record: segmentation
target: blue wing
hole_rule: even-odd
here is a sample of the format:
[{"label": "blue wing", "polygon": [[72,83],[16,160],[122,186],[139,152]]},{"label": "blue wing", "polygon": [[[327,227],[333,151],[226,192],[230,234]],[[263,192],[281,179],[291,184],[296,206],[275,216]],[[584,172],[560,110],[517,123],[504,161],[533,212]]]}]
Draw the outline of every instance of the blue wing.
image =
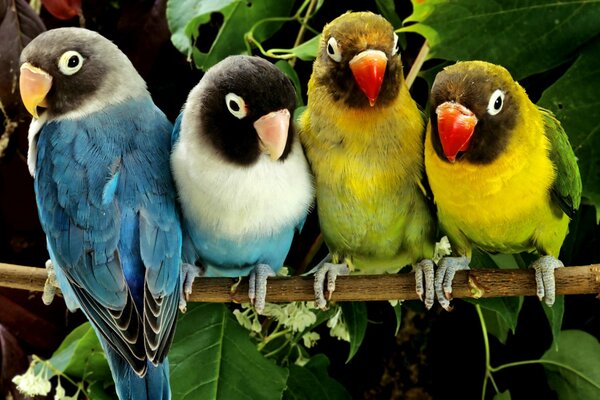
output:
[{"label": "blue wing", "polygon": [[146,371],[146,358],[156,364],[163,360],[172,338],[179,296],[181,234],[175,202],[175,193],[169,166],[171,125],[149,99],[142,99],[90,115],[84,119],[54,121],[45,125],[39,135],[35,187],[40,219],[47,236],[49,249],[54,261],[61,270],[70,286],[65,292],[74,294],[80,307],[113,348],[140,374]]}]

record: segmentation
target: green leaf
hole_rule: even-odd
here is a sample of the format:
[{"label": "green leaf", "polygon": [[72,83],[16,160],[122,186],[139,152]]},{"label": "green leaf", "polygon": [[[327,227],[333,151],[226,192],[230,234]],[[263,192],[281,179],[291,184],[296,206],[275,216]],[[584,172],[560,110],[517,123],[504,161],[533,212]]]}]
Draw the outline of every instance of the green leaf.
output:
[{"label": "green leaf", "polygon": [[[174,45],[183,53],[192,56],[197,67],[206,70],[224,58],[229,55],[247,53],[247,49],[244,36],[257,22],[276,17],[289,17],[294,0],[281,0],[274,2],[266,0],[224,0],[169,0],[167,4],[167,18],[172,35],[171,39]],[[207,53],[201,52],[194,46],[194,42],[204,40],[197,35],[200,26],[210,21],[211,14],[216,12],[222,13],[224,20],[216,37]],[[283,21],[266,21],[254,30],[254,38],[261,42],[273,35],[282,25]]]},{"label": "green leaf", "polygon": [[229,400],[258,398],[273,399],[280,399],[285,388],[288,375],[287,369],[279,367],[259,353],[255,345],[250,339],[247,331],[239,325],[228,308],[222,304],[199,303],[188,305],[188,311],[179,318],[174,340],[169,356],[171,377],[171,385],[174,399],[225,399]]},{"label": "green leaf", "polygon": [[291,49],[291,53],[295,56],[304,61],[310,61],[315,59],[319,49],[320,40],[322,39],[320,34]]},{"label": "green leaf", "polygon": [[511,400],[511,396],[509,391],[507,389],[506,391],[497,393],[493,398],[493,400]]},{"label": "green leaf", "polygon": [[543,363],[550,387],[557,392],[559,399],[563,400],[596,399],[600,398],[600,344],[596,338],[586,332],[578,330],[565,330],[560,333],[560,348],[553,347],[545,353],[541,359],[550,363]]},{"label": "green leaf", "polygon": [[544,302],[540,302],[545,313],[553,336],[553,343],[557,350],[560,343],[559,337],[560,337],[561,330],[564,312],[564,297],[565,296],[561,295],[556,297],[555,302],[552,307],[548,307]]},{"label": "green leaf", "polygon": [[289,368],[289,377],[287,383],[287,387],[283,398],[286,400],[295,400],[314,399],[333,400],[350,399],[351,397],[344,387],[334,379],[329,376],[328,372],[329,360],[324,354],[317,354],[303,367],[292,365]]},{"label": "green leaf", "polygon": [[297,107],[305,106],[303,100],[301,93],[301,86],[299,78],[294,68],[290,65],[288,61],[280,60],[275,63],[275,64],[285,75],[289,77],[292,82],[294,86],[296,95]]},{"label": "green leaf", "polygon": [[209,22],[212,13],[221,12],[229,6],[240,0],[167,0],[166,14],[169,27],[171,34],[171,40],[176,48],[183,53],[189,56],[195,40],[197,38],[199,26]]},{"label": "green leaf", "polygon": [[[515,332],[519,315],[523,302],[523,296],[516,297],[482,298],[478,299],[464,298],[466,302],[482,306],[482,312],[488,331],[504,344],[508,336],[509,331]],[[513,255],[494,255],[492,256],[485,252],[478,250],[474,250],[472,255],[471,264],[475,268],[479,267],[498,268],[518,268],[518,263]]]},{"label": "green leaf", "polygon": [[302,107],[297,107],[294,111],[294,113],[293,118],[296,123],[298,123],[301,116],[303,114],[307,107],[305,106],[300,106]]},{"label": "green leaf", "polygon": [[107,381],[112,382],[112,378],[106,357],[94,330],[88,321],[75,329],[68,335],[48,361],[58,370],[71,377],[84,379],[89,382],[100,381]]},{"label": "green leaf", "polygon": [[431,48],[428,58],[440,58],[448,60],[458,60],[481,59],[505,66],[518,79],[556,67],[572,58],[574,50],[588,41],[600,32],[600,2],[552,0],[505,1],[457,0],[413,0],[413,13],[404,23],[416,23],[403,27],[401,31],[419,33],[427,39]]},{"label": "green leaf", "polygon": [[349,362],[354,356],[358,350],[364,338],[367,326],[367,308],[365,302],[342,302],[341,305],[345,323],[347,324],[350,340],[350,351],[346,362]]},{"label": "green leaf", "polygon": [[[597,38],[582,51],[574,63],[565,74],[544,92],[538,104],[553,111],[561,123],[569,137],[570,142],[577,157],[583,184],[583,196],[588,198],[596,207],[600,209],[600,126],[596,117],[600,104],[600,81],[597,77],[600,73],[600,38]],[[600,222],[600,213],[596,213],[596,221]]]},{"label": "green leaf", "polygon": [[510,297],[488,298],[475,299],[465,298],[464,301],[481,306],[484,319],[488,332],[494,335],[500,342],[505,343],[510,330],[514,334],[517,326],[518,318],[523,302],[523,297]]},{"label": "green leaf", "polygon": [[[93,384],[89,385],[86,391],[89,395],[90,400],[113,400],[116,398],[116,394],[114,390],[109,393],[106,389],[106,384],[102,382],[94,382]],[[114,388],[114,385],[111,386]]]},{"label": "green leaf", "polygon": [[395,9],[395,4],[393,0],[375,0],[377,7],[382,16],[386,18],[390,22],[394,28],[398,28],[403,24]]}]

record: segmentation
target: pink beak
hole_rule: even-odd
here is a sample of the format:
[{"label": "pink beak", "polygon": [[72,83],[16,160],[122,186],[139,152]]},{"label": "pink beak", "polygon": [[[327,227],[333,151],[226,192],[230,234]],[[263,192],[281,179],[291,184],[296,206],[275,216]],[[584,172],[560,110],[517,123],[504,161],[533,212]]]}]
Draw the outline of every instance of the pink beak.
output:
[{"label": "pink beak", "polygon": [[282,155],[286,145],[290,121],[290,112],[286,109],[275,111],[263,116],[253,123],[259,137],[261,144],[261,150],[270,156],[271,160],[278,160]]}]

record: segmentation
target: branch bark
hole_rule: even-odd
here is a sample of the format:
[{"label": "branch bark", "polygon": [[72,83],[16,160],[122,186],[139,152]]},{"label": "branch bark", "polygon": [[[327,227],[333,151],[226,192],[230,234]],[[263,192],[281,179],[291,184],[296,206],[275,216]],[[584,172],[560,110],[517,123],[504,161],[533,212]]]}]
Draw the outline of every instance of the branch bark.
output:
[{"label": "branch bark", "polygon": [[[536,287],[533,270],[503,269],[475,269],[468,271],[458,271],[453,282],[453,297],[458,298],[468,297],[472,298],[483,297],[532,296],[536,294]],[[418,298],[415,292],[414,273],[400,273],[399,274],[338,276],[336,283],[336,289],[331,299],[335,301],[376,301],[398,299],[410,300]],[[232,292],[232,288],[238,280],[231,278],[197,278],[194,284],[194,289],[190,298],[190,302],[230,302],[243,303],[248,302],[248,282],[245,278]],[[557,294],[600,294],[600,263],[586,266],[576,266],[557,269],[555,273]],[[309,301],[314,299],[312,276],[305,277],[296,276],[283,278],[269,278],[267,286],[267,302],[274,302]],[[33,291],[42,291],[46,277],[46,269],[0,263],[0,286]]]}]

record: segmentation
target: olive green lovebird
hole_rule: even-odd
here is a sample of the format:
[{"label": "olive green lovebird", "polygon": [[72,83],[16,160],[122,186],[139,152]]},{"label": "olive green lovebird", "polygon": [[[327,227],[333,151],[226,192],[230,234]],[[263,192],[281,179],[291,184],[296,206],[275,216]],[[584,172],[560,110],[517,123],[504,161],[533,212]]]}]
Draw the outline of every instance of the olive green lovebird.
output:
[{"label": "olive green lovebird", "polygon": [[417,291],[429,309],[434,301],[433,281],[434,273],[431,258],[434,250],[435,220],[422,183],[424,174],[423,155],[424,118],[408,91],[398,50],[398,38],[389,22],[382,17],[367,11],[343,14],[325,27],[308,86],[308,106],[300,121],[300,137],[316,180],[318,214],[325,241],[330,250],[333,263],[321,263],[315,276],[315,294],[318,307],[326,307],[323,284],[326,279],[329,296],[335,289],[335,277],[350,271],[363,274],[394,273],[404,266],[412,264],[416,273]]},{"label": "olive green lovebird", "polygon": [[456,257],[446,257],[439,262],[435,280],[437,299],[448,310],[452,290],[451,286],[455,270],[468,269],[473,246],[489,252],[515,253],[525,251],[537,251],[541,257],[531,265],[535,270],[538,297],[550,306],[555,302],[554,268],[564,266],[557,258],[568,229],[569,221],[580,205],[582,185],[576,159],[565,132],[551,112],[538,107],[530,101],[525,91],[504,67],[480,61],[461,62],[446,68],[436,76],[431,93],[431,117],[428,127],[425,148],[426,170],[437,207],[440,226],[448,235]]}]

